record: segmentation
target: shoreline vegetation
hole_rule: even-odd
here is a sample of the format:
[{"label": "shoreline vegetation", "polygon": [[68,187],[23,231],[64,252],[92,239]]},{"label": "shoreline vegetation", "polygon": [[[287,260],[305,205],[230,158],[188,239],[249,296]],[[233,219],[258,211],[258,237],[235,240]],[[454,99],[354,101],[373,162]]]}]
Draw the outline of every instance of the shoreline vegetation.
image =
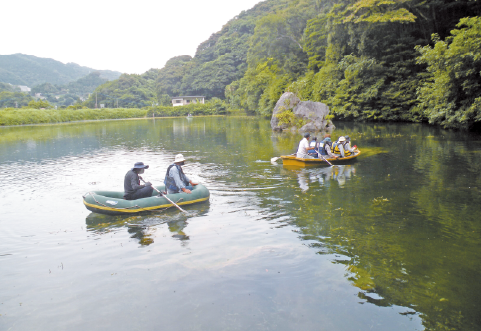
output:
[{"label": "shoreline vegetation", "polygon": [[136,119],[134,118],[165,117],[177,117],[186,116],[191,113],[194,116],[217,115],[223,115],[227,114],[226,108],[223,102],[214,101],[203,104],[193,104],[175,107],[171,106],[162,106],[138,108],[111,108],[95,109],[83,107],[69,107],[61,109],[45,108],[38,109],[26,107],[24,108],[8,108],[0,109],[0,126],[10,126],[40,124],[51,124],[95,120]]},{"label": "shoreline vegetation", "polygon": [[[270,118],[277,102],[284,92],[294,92],[301,101],[322,102],[328,106],[334,121],[343,120],[361,122],[416,122],[429,123],[447,129],[481,131],[481,1],[466,0],[452,1],[428,1],[418,0],[392,1],[370,0],[321,2],[317,0],[265,0],[229,20],[223,27],[198,46],[195,56],[179,55],[168,60],[163,68],[149,70],[142,74],[123,74],[117,79],[102,83],[101,77],[94,73],[70,85],[56,86],[44,83],[33,88],[27,95],[7,84],[0,84],[0,107],[49,108],[41,103],[59,107],[94,108],[101,104],[110,109],[119,108],[133,110],[102,110],[100,114],[87,111],[69,113],[23,114],[19,117],[2,115],[0,125],[53,121],[136,117],[134,108],[147,110],[146,116],[185,116],[178,107],[172,107],[172,98],[178,96],[203,96],[210,106],[205,108],[180,108],[194,114],[221,114],[227,112],[246,111]],[[25,80],[34,73],[23,70]],[[84,93],[82,99],[76,97],[72,92]]]}]

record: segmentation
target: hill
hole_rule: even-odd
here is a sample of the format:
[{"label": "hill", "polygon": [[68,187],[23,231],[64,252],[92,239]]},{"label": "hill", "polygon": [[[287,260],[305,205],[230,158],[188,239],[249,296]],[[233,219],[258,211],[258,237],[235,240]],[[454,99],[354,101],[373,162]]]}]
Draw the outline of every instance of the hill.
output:
[{"label": "hill", "polygon": [[[201,95],[211,98],[215,97],[224,99],[225,87],[236,80],[242,78],[247,68],[247,56],[250,39],[253,36],[257,21],[263,17],[288,7],[291,0],[267,0],[259,3],[249,10],[243,11],[225,24],[221,30],[213,34],[205,41],[198,46],[194,57],[187,55],[182,55],[171,58],[162,69],[148,72],[143,75],[122,75],[119,82],[109,82],[97,88],[99,103],[111,104],[114,99],[125,107],[129,105],[146,105],[155,102],[164,105],[170,105],[170,97],[182,95]],[[96,102],[90,98],[87,105],[91,105]],[[148,73],[149,80],[143,77]],[[155,84],[151,84],[153,76]],[[137,86],[133,92],[133,85]],[[112,87],[116,88],[114,93]]]},{"label": "hill", "polygon": [[47,58],[42,58],[30,55],[20,54],[13,54],[11,55],[0,55],[0,82],[8,83],[16,85],[25,85],[30,87],[46,83],[57,85],[64,85],[86,76],[92,72],[100,72],[100,78],[110,80],[117,79],[121,74],[120,72],[105,70],[98,70],[86,67],[73,63],[69,63],[65,64],[55,60]]},{"label": "hill", "polygon": [[338,119],[361,121],[393,121],[428,122],[441,125],[446,128],[481,129],[481,2],[469,0],[428,2],[421,0],[389,1],[377,0],[335,0],[326,2],[317,0],[266,0],[241,13],[225,24],[223,28],[198,46],[195,56],[182,55],[171,58],[159,72],[154,86],[151,79],[140,77],[122,77],[123,82],[101,85],[96,91],[101,92],[103,86],[110,85],[109,94],[121,95],[128,105],[143,105],[156,102],[152,96],[156,95],[158,103],[162,104],[171,97],[181,95],[202,95],[208,98],[223,98],[230,108],[251,110],[265,116],[271,116],[275,104],[284,91],[294,92],[303,100],[319,101],[329,105],[332,114]]}]

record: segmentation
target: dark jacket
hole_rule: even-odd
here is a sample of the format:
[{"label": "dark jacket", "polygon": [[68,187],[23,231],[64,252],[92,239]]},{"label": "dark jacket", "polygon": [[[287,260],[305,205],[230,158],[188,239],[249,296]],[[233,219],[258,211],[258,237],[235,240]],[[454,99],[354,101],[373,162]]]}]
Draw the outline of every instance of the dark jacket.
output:
[{"label": "dark jacket", "polygon": [[137,191],[146,186],[140,184],[140,180],[138,174],[132,170],[129,170],[125,176],[124,183],[124,190],[125,194],[124,195],[124,199],[127,199]]}]

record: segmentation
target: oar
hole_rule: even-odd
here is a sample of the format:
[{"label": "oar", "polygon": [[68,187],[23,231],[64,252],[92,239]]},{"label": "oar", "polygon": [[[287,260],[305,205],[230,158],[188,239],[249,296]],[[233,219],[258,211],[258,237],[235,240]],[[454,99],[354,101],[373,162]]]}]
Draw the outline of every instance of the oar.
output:
[{"label": "oar", "polygon": [[[152,185],[153,189],[155,190],[162,196],[177,208],[182,212],[186,213],[188,212],[184,210],[174,202],[167,197],[166,195],[159,191],[156,187]],[[139,176],[140,179],[145,183],[146,183],[144,179],[143,178]]]},{"label": "oar", "polygon": [[318,155],[319,156],[331,166],[334,166],[328,161],[315,149],[315,150]]},{"label": "oar", "polygon": [[[271,158],[271,163],[273,163],[277,161],[277,160],[281,158],[282,157],[275,157]],[[294,155],[297,153],[292,153],[294,154],[290,154],[290,155]]]}]

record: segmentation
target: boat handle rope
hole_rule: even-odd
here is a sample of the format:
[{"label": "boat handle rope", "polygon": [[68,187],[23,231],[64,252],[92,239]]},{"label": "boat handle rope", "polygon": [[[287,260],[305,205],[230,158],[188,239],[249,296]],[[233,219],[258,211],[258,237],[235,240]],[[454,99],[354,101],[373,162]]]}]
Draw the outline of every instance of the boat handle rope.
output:
[{"label": "boat handle rope", "polygon": [[82,196],[84,200],[87,195],[91,195],[95,202],[98,204],[109,208],[121,210],[122,209],[126,209],[141,208],[141,207],[137,205],[129,207],[121,208],[117,208],[112,206],[108,206],[99,202],[95,197],[93,193],[92,192],[88,192],[86,195]]},{"label": "boat handle rope", "polygon": [[[106,205],[101,203],[97,200],[92,192],[88,192],[88,193],[82,196],[84,200],[87,195],[91,195],[95,202],[98,204],[109,208],[121,210],[122,209],[127,209],[140,208],[143,210],[145,210],[145,208],[141,208],[141,207],[137,205],[129,207],[122,208],[118,208]],[[162,212],[172,207],[172,205],[166,208],[161,211]],[[180,202],[179,201],[183,200],[183,198],[180,198],[176,203]]]}]

